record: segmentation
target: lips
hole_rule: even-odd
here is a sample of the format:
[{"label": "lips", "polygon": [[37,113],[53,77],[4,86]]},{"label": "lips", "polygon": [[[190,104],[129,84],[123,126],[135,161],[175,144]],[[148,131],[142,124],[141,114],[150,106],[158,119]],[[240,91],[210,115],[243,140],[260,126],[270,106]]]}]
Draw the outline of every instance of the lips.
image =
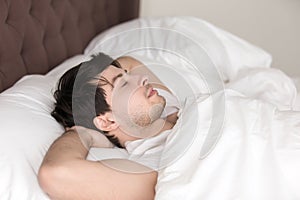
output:
[{"label": "lips", "polygon": [[156,89],[155,91],[152,87],[150,87],[148,93],[148,98],[149,98],[157,93]]}]

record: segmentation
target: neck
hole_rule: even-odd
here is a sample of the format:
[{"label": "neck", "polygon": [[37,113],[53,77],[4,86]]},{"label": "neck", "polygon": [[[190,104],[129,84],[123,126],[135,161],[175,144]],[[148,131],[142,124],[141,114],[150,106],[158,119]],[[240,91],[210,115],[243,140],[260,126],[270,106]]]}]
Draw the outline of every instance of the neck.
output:
[{"label": "neck", "polygon": [[[119,128],[118,129],[110,132],[110,133],[115,135],[119,139],[120,143],[124,148],[125,146],[125,142],[130,141],[132,141],[137,140],[142,138],[135,137],[128,134],[127,134]],[[157,135],[163,132],[164,131],[169,130],[173,128],[174,124],[168,121],[165,121],[164,125],[163,126],[155,135],[151,136],[152,137]]]}]

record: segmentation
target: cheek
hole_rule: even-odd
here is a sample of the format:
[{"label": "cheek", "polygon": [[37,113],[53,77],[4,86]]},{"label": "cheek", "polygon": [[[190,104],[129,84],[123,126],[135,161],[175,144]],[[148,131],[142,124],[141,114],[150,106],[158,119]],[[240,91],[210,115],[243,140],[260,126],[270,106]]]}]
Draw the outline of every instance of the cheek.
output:
[{"label": "cheek", "polygon": [[145,96],[143,91],[141,90],[137,90],[130,95],[128,103],[129,109],[136,109],[140,108],[139,109],[148,107],[149,105],[148,99]]},{"label": "cheek", "polygon": [[[122,111],[126,110],[131,103],[130,102],[131,97],[132,95],[130,91],[126,90],[121,90],[117,88],[111,93],[112,105],[114,106],[112,106],[114,110],[122,110]],[[108,97],[107,99],[109,99]]]}]

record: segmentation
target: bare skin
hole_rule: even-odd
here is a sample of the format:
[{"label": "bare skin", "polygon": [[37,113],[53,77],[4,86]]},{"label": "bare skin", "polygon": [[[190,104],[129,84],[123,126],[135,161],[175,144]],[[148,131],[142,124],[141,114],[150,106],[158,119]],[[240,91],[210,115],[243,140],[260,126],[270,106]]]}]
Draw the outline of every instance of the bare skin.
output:
[{"label": "bare skin", "polygon": [[[99,199],[115,200],[113,199],[143,200],[154,199],[155,192],[154,189],[156,183],[157,173],[153,171],[148,173],[136,173],[138,174],[121,172],[108,167],[100,162],[87,161],[86,158],[88,151],[82,143],[78,135],[75,131],[68,131],[54,142],[47,153],[40,169],[38,177],[42,189],[49,195],[51,199],[70,199],[75,200],[94,199],[101,200]],[[124,164],[129,161],[123,160]],[[89,141],[91,145],[94,141]]]},{"label": "bare skin", "polygon": [[[95,131],[87,130],[85,131],[90,134],[85,134],[84,138],[80,137],[75,128],[68,130],[52,144],[48,151],[40,168],[38,176],[39,183],[44,191],[48,194],[51,199],[70,199],[74,200],[78,199],[82,200],[86,199],[109,200],[150,200],[154,199],[155,193],[155,187],[157,179],[157,172],[149,170],[148,168],[139,164],[126,160],[111,160],[99,162],[86,160],[90,147],[111,147],[111,144],[100,134]],[[131,70],[136,66],[143,65],[140,62],[130,57],[124,57],[117,59],[126,70]],[[128,166],[132,172],[140,172],[138,173],[122,172],[109,167],[105,162],[109,162],[110,166],[114,163]],[[151,81],[159,83],[155,86],[169,91],[148,69],[147,73],[151,73],[155,79]],[[172,124],[175,124],[177,117],[176,113],[169,116],[167,120]]]}]

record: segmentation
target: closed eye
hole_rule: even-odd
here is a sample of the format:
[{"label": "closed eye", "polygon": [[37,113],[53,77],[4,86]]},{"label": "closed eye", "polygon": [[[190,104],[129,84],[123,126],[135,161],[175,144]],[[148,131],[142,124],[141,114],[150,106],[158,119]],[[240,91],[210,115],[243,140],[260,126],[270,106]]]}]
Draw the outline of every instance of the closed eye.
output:
[{"label": "closed eye", "polygon": [[[123,73],[121,73],[119,74],[112,79],[112,85],[115,85],[115,83],[117,80],[118,79],[123,77]],[[125,70],[123,71],[127,74],[128,73],[127,70]]]},{"label": "closed eye", "polygon": [[122,83],[121,87],[123,87],[127,85],[127,82],[123,82],[125,83]]},{"label": "closed eye", "polygon": [[[122,82],[121,86],[122,87],[126,86],[128,82],[123,80],[123,84]],[[128,73],[128,71],[126,69],[124,70],[127,75]]]}]

